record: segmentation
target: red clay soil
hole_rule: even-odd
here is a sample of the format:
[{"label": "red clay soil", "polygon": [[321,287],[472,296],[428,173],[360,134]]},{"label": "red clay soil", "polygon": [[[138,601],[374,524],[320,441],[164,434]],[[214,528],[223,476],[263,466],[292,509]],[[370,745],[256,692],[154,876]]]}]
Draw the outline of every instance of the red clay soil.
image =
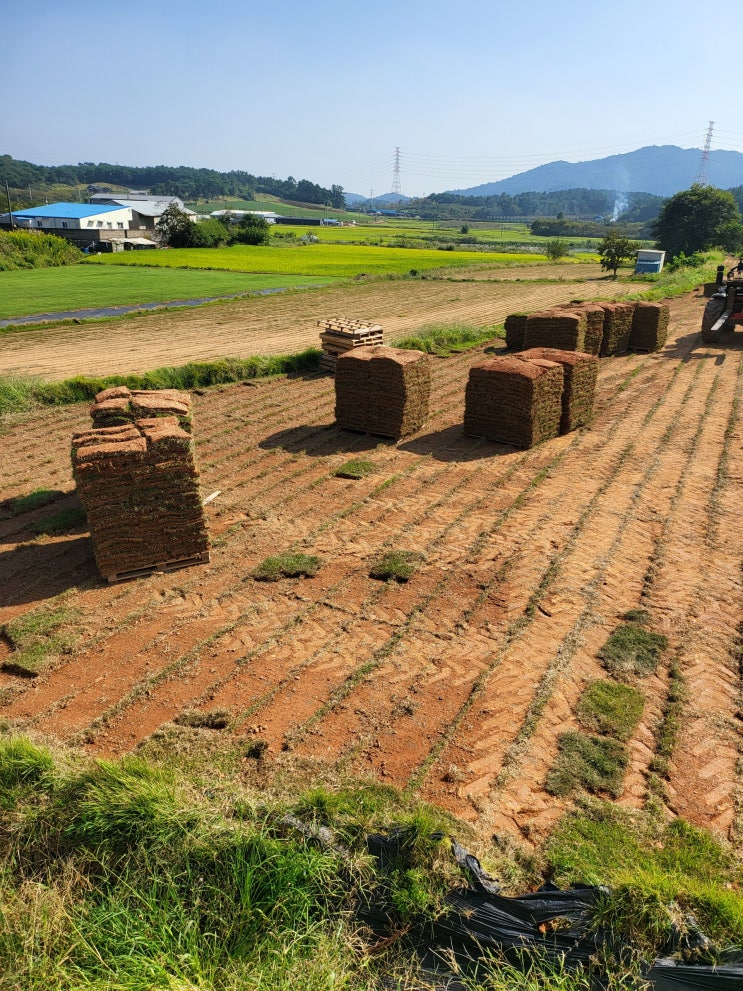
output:
[{"label": "red clay soil", "polygon": [[[65,493],[48,506],[17,516],[0,511],[0,621],[61,604],[80,611],[70,625],[75,644],[36,679],[0,672],[0,718],[83,746],[98,756],[124,754],[187,709],[228,709],[231,733],[268,743],[266,762],[285,750],[403,787],[472,821],[486,837],[496,830],[540,837],[566,806],[543,790],[561,732],[577,728],[576,705],[588,682],[607,676],[597,654],[628,609],[646,608],[651,629],[668,635],[670,647],[657,673],[636,683],[648,700],[633,739],[621,803],[643,806],[674,660],[686,680],[688,698],[665,785],[669,809],[738,841],[741,835],[741,682],[738,640],[743,613],[739,524],[743,457],[740,416],[742,334],[724,346],[701,344],[698,333],[704,301],[695,296],[672,302],[669,338],[663,352],[601,359],[596,412],[592,425],[525,451],[463,436],[462,417],[468,370],[485,349],[434,361],[430,421],[413,437],[396,444],[335,428],[333,378],[310,376],[213,390],[194,398],[194,431],[204,494],[222,491],[206,508],[213,542],[211,564],[110,586],[99,578],[85,527],[55,536],[35,536],[33,526],[75,503],[69,463],[70,434],[89,425],[86,406],[17,417],[0,436],[5,451],[1,500],[44,488]],[[316,577],[256,583],[249,574],[266,556],[286,549],[317,555],[324,561]],[[405,585],[369,578],[372,561],[391,548],[419,552],[419,568]],[[375,470],[361,481],[338,479],[333,472],[352,456],[370,460]],[[10,645],[2,643],[0,662],[9,660]]]}]

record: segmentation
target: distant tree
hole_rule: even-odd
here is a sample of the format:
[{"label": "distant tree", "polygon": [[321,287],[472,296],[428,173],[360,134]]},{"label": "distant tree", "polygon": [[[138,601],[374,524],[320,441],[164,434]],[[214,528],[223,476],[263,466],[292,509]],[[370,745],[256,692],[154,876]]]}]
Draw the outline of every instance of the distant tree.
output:
[{"label": "distant tree", "polygon": [[601,261],[601,270],[612,271],[614,276],[616,277],[618,267],[625,261],[635,255],[638,249],[639,245],[617,231],[610,230],[599,245],[598,251]]},{"label": "distant tree", "polygon": [[741,215],[733,193],[712,187],[695,184],[689,189],[676,194],[666,201],[652,227],[659,248],[666,251],[671,258],[681,254],[689,255],[715,247],[722,247],[732,251],[738,250],[733,245],[740,240]]},{"label": "distant tree", "polygon": [[265,245],[269,243],[270,231],[270,225],[263,217],[251,214],[247,214],[241,219],[233,236],[233,240],[237,243],[251,245]]},{"label": "distant tree", "polygon": [[163,212],[157,225],[158,238],[162,244],[171,247],[194,247],[196,225],[185,212],[178,207],[176,203],[171,203]]},{"label": "distant tree", "polygon": [[563,239],[557,238],[553,238],[548,241],[545,248],[545,255],[552,261],[556,261],[569,254],[569,243]]}]

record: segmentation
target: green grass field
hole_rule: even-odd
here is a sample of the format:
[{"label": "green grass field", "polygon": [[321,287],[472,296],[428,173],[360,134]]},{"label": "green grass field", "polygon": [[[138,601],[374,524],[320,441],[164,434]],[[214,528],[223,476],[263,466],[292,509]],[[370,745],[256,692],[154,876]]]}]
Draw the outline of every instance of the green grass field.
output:
[{"label": "green grass field", "polygon": [[[238,271],[216,271],[181,268],[77,265],[54,268],[16,271],[0,273],[0,319],[65,310],[172,301],[251,292],[269,288],[291,288],[303,285],[325,284],[335,281],[331,275],[304,277],[294,274],[248,274]],[[163,256],[167,257],[171,252],[161,252]]]},{"label": "green grass field", "polygon": [[215,249],[173,249],[166,251],[135,252],[95,256],[82,263],[87,266],[151,266],[177,268],[215,269],[280,275],[353,277],[362,274],[407,274],[414,270],[419,272],[444,267],[480,266],[496,262],[498,258],[512,262],[518,258],[523,262],[545,259],[534,255],[484,256],[480,253],[462,250],[449,252],[432,249],[415,249],[317,243],[308,245],[256,246],[237,246]]}]

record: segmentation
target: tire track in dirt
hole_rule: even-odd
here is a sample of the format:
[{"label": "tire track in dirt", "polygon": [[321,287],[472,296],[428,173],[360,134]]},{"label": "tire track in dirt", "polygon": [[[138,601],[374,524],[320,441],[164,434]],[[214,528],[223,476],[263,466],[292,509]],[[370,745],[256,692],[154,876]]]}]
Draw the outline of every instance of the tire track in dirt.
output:
[{"label": "tire track in dirt", "polygon": [[[649,510],[656,508],[663,514],[670,511],[683,492],[688,461],[678,462],[675,446],[680,428],[693,437],[683,441],[692,457],[707,422],[718,379],[717,375],[707,393],[704,409],[700,415],[701,397],[685,405],[680,414],[687,421],[675,420],[666,435],[664,445],[641,455],[648,465],[643,479],[638,483],[610,548],[597,562],[600,570],[582,592],[586,603],[573,628],[556,648],[554,669],[548,670],[551,680],[557,680],[558,695],[540,686],[518,737],[504,759],[502,768],[490,793],[491,825],[502,826],[505,816],[511,827],[517,820],[545,830],[559,813],[560,805],[543,792],[542,783],[551,763],[550,757],[556,752],[559,732],[576,728],[573,714],[580,692],[588,681],[607,675],[595,657],[607,635],[603,627],[607,612],[617,617],[640,600],[644,575],[636,566],[645,537],[648,564],[652,560],[657,543],[648,538],[644,521]],[[659,712],[665,686],[662,677],[646,679],[642,686],[647,692],[656,694],[655,712]],[[528,761],[527,780],[519,779],[519,772]],[[608,589],[611,597],[608,608],[601,608]],[[653,750],[645,746],[645,768]],[[540,707],[544,710],[544,718],[536,725]],[[540,693],[548,698],[543,706]],[[536,731],[530,734],[530,721]]]}]

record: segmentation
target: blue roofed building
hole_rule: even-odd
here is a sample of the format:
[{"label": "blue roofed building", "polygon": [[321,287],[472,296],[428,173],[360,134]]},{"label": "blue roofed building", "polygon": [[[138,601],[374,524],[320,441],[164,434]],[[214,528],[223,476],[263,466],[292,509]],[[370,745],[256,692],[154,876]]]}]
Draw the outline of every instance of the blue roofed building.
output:
[{"label": "blue roofed building", "polygon": [[[132,209],[118,204],[88,204],[60,202],[13,212],[13,219],[17,227],[28,229],[39,229],[45,231],[70,231],[75,230],[92,232],[97,231],[124,231],[129,229],[132,222]],[[10,219],[5,215],[4,220]]]}]

